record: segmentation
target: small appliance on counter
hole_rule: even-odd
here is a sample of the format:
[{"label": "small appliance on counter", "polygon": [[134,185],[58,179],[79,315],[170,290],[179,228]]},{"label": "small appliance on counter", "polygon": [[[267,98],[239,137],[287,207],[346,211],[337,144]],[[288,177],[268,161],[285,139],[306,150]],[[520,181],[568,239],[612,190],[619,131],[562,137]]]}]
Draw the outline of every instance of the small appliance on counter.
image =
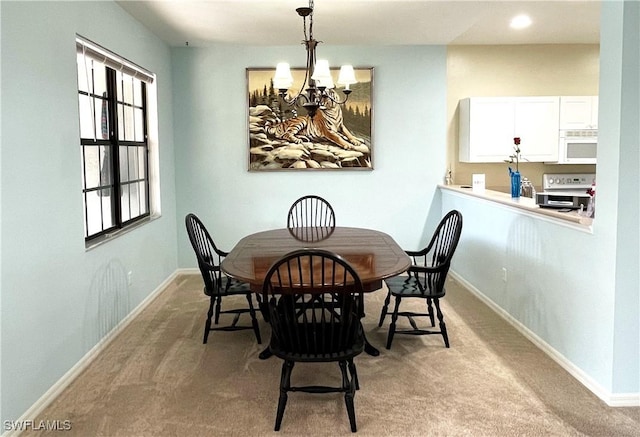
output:
[{"label": "small appliance on counter", "polygon": [[536,203],[541,207],[571,209],[587,209],[591,197],[586,191],[592,187],[595,180],[595,174],[592,173],[588,174],[543,174],[543,191],[536,194]]},{"label": "small appliance on counter", "polygon": [[521,196],[524,197],[534,198],[536,194],[536,192],[535,188],[531,182],[528,178],[524,177],[522,180],[521,185]]}]

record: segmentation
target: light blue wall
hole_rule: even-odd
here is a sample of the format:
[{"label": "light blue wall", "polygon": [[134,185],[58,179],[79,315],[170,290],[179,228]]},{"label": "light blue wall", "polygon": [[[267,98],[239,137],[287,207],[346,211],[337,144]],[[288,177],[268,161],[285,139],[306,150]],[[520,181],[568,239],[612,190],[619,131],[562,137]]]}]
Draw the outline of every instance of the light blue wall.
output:
[{"label": "light blue wall", "polygon": [[603,20],[620,25],[603,28],[602,40],[607,50],[607,66],[603,68],[603,80],[608,82],[613,104],[608,107],[616,111],[604,111],[603,116],[613,127],[604,135],[613,134],[620,144],[617,196],[619,214],[618,218],[616,282],[613,391],[623,391],[629,387],[640,387],[640,288],[640,197],[635,187],[640,186],[640,2],[628,1],[603,7]]},{"label": "light blue wall", "polygon": [[[602,2],[599,134],[597,178],[597,212],[592,235],[537,218],[533,218],[513,209],[462,195],[443,193],[443,211],[458,208],[465,217],[463,236],[453,262],[453,270],[476,289],[554,349],[579,370],[579,377],[599,395],[614,404],[638,404],[640,394],[640,282],[638,277],[640,212],[637,189],[640,170],[639,143],[640,102],[639,81],[640,3],[628,2]],[[503,266],[508,272],[506,284],[502,279]]]},{"label": "light blue wall", "polygon": [[[611,391],[614,289],[613,274],[616,262],[598,255],[615,250],[615,244],[596,230],[590,234],[526,215],[518,210],[464,195],[455,195],[443,192],[443,210],[459,209],[464,217],[463,234],[453,262],[452,269],[466,281],[592,378],[606,391]],[[502,281],[502,268],[507,268],[507,282]]]},{"label": "light blue wall", "polygon": [[[273,67],[278,61],[289,60],[293,66],[304,63],[304,47],[263,47],[220,45],[205,49],[183,48],[173,49],[175,119],[178,222],[190,211],[201,217],[223,249],[230,250],[237,241],[248,234],[266,229],[284,227],[289,206],[301,195],[313,193],[321,195],[331,202],[336,212],[338,225],[376,228],[391,235],[405,248],[415,248],[424,243],[440,214],[439,202],[432,211],[436,185],[442,182],[446,167],[446,47],[335,47],[320,44],[319,56],[328,58],[333,65],[350,62],[357,66],[374,66],[374,171],[332,171],[248,173],[246,67]],[[195,260],[182,224],[178,231],[179,261],[181,267],[195,267]]]},{"label": "light blue wall", "polygon": [[[177,264],[173,134],[170,53],[169,48],[113,2],[13,2],[1,1],[2,103],[1,235],[2,349],[2,420],[17,419],[92,348],[122,318],[175,271]],[[76,32],[156,73],[159,90],[160,160],[163,216],[153,222],[90,251],[84,251],[75,42]],[[133,271],[133,283],[128,287],[126,277],[128,271]]]}]

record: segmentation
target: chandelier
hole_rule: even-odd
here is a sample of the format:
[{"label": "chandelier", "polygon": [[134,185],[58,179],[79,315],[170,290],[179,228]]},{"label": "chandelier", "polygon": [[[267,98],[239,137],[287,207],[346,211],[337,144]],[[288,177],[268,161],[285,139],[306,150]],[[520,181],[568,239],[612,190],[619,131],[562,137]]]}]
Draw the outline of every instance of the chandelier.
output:
[{"label": "chandelier", "polygon": [[304,43],[307,54],[305,74],[304,80],[297,95],[291,97],[287,96],[288,89],[294,84],[289,64],[284,62],[278,63],[273,80],[274,87],[278,89],[280,97],[289,105],[298,104],[305,108],[312,118],[318,109],[322,109],[327,99],[342,106],[347,100],[351,91],[348,86],[357,83],[352,65],[345,65],[341,67],[337,83],[344,86],[343,93],[345,97],[341,100],[333,90],[335,86],[331,75],[328,60],[316,59],[316,48],[319,42],[313,38],[313,0],[309,0],[309,6],[295,9],[299,16],[303,18],[304,36]]}]

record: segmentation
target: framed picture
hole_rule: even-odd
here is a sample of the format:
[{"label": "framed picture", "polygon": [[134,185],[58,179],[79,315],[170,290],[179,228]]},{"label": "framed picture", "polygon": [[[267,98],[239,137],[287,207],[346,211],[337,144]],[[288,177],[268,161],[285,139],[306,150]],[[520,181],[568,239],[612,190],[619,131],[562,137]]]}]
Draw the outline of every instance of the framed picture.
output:
[{"label": "framed picture", "polygon": [[[247,68],[249,161],[249,171],[338,170],[373,170],[372,122],[373,118],[373,68],[354,68],[357,83],[350,85],[351,93],[345,103],[341,105],[328,101],[311,117],[303,106],[304,99],[299,99],[298,104],[290,105],[278,93],[273,84],[275,68]],[[305,75],[304,68],[292,68],[293,83],[285,98],[290,99],[298,94]],[[331,91],[339,102],[344,100],[343,88],[337,86]],[[335,82],[338,76],[338,69],[331,69]]]}]

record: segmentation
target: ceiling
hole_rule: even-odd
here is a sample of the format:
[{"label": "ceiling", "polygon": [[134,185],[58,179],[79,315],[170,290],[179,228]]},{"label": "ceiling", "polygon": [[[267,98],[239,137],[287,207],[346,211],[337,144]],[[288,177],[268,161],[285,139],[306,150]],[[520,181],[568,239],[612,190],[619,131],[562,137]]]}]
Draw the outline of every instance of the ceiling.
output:
[{"label": "ceiling", "polygon": [[[336,45],[397,45],[538,44],[599,44],[600,1],[592,0],[495,1],[491,0],[462,1],[408,0],[314,0],[314,35],[317,40]],[[302,20],[295,11],[297,7],[309,5],[308,0],[207,0],[203,1],[181,0],[148,0],[144,1],[117,1],[121,7],[171,46],[188,46],[204,47],[217,42],[257,45],[292,45],[303,40]],[[509,29],[509,22],[513,16],[522,13],[530,14],[533,24],[527,29],[516,31]]]}]

